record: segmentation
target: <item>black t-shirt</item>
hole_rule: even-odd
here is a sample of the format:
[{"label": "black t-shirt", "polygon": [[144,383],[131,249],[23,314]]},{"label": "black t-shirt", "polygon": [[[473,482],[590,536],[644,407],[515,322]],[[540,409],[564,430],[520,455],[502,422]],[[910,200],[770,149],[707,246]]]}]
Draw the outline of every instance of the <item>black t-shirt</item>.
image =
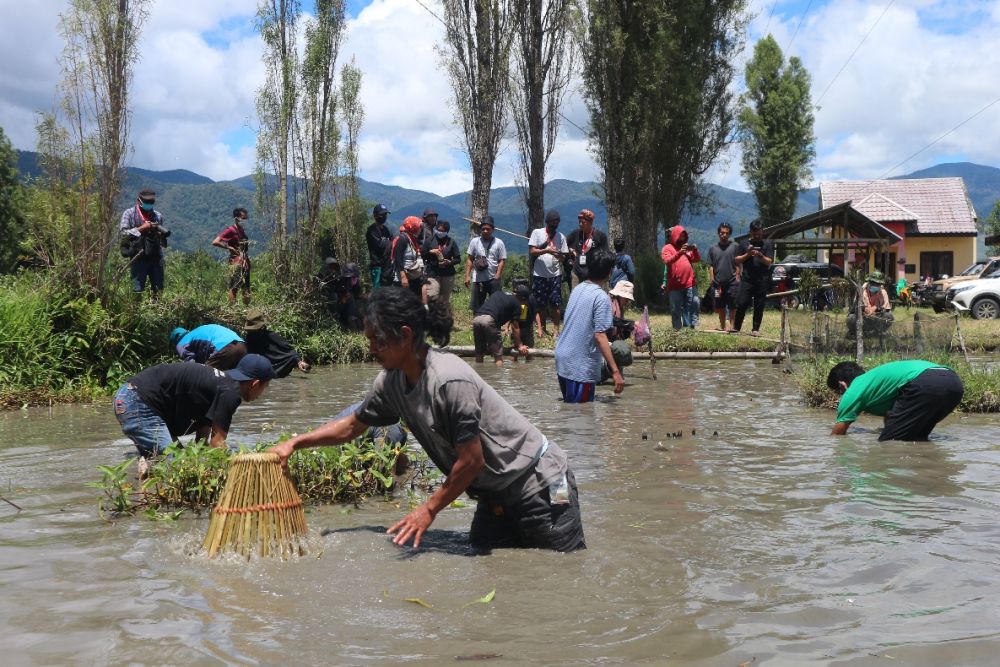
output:
[{"label": "black t-shirt", "polygon": [[[512,321],[521,319],[521,302],[512,294],[505,292],[496,292],[489,296],[482,306],[476,311],[476,315],[490,315],[499,327]],[[533,318],[532,303],[529,298],[526,320],[530,322]]]},{"label": "black t-shirt", "polygon": [[[573,271],[577,276],[581,282],[587,279],[589,274],[587,264],[581,264],[581,258],[585,253],[593,249],[608,247],[608,240],[605,233],[597,229],[592,229],[591,242],[587,244],[579,228],[570,233],[567,238],[567,244],[570,249],[576,251],[577,255],[573,263]],[[583,245],[587,245],[586,250]]]},{"label": "black t-shirt", "polygon": [[[424,241],[422,248],[422,256],[424,260],[428,275],[444,277],[456,275],[456,267],[461,263],[461,256],[456,242],[450,237],[442,241],[433,236]],[[434,249],[441,249],[444,259],[451,260],[451,266],[441,266],[437,254],[429,252]]]},{"label": "black t-shirt", "polygon": [[366,242],[369,254],[370,267],[375,267],[388,268],[391,263],[392,259],[390,250],[393,236],[386,224],[373,223],[366,229]]},{"label": "black t-shirt", "polygon": [[[762,282],[769,278],[770,272],[770,266],[763,261],[760,257],[752,257],[743,262],[742,269],[741,279],[745,281],[757,283]],[[745,255],[751,246],[755,247],[761,250],[762,254],[767,257],[773,259],[774,255],[773,245],[772,241],[765,239],[758,242],[753,242],[749,239],[745,239],[739,243],[739,247],[736,254],[739,256]]]},{"label": "black t-shirt", "polygon": [[225,372],[192,362],[162,364],[145,369],[128,381],[134,386],[141,399],[159,416],[164,420],[172,438],[193,432],[199,427],[213,424],[228,432],[232,418],[241,401],[239,382],[228,376]]}]

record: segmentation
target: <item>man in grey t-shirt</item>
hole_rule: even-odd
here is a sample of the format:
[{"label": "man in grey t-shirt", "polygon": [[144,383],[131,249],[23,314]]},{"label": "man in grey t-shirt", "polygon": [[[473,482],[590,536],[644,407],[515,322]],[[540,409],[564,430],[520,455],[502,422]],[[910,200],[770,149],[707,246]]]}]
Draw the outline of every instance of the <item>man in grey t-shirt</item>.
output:
[{"label": "man in grey t-shirt", "polygon": [[439,321],[434,303],[428,311],[409,290],[386,288],[373,293],[367,304],[365,330],[371,353],[383,367],[358,411],[272,447],[284,464],[295,449],[348,442],[370,427],[391,425],[402,418],[435,465],[447,476],[443,484],[424,502],[388,530],[397,545],[405,545],[412,537],[415,548],[438,513],[465,491],[479,501],[469,537],[475,548],[522,547],[571,551],[585,547],[575,481],[564,453],[457,356],[428,348],[424,332],[450,331],[451,321]]},{"label": "man in grey t-shirt", "polygon": [[[732,329],[735,315],[735,308],[739,287],[739,267],[734,259],[739,245],[731,240],[732,227],[729,223],[723,222],[718,226],[717,231],[719,242],[710,248],[708,255],[710,280],[715,312],[719,317],[719,326],[718,331],[727,331]],[[728,309],[728,327],[726,326]]]}]

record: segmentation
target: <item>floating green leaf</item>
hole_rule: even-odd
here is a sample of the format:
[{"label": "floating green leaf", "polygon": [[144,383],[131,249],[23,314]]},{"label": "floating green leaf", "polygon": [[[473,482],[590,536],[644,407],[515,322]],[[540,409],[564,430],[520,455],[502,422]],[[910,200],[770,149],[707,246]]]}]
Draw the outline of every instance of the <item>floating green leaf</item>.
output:
[{"label": "floating green leaf", "polygon": [[419,598],[405,598],[404,601],[414,603],[429,609],[433,609],[433,606]]},{"label": "floating green leaf", "polygon": [[473,604],[480,603],[487,604],[493,601],[494,597],[495,597],[496,589],[490,590],[490,592],[474,601],[470,602],[463,606],[463,608],[469,606]]}]

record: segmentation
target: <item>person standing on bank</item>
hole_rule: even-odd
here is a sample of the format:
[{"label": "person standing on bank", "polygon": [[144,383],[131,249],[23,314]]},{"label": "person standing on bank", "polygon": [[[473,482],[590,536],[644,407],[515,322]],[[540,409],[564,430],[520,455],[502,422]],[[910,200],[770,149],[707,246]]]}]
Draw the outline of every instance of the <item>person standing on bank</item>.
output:
[{"label": "person standing on bank", "polygon": [[562,277],[563,258],[569,255],[569,249],[566,237],[557,230],[561,217],[557,210],[551,209],[545,213],[545,227],[533,230],[528,243],[530,260],[532,264],[532,293],[537,309],[537,334],[539,338],[549,334],[545,328],[546,314],[553,324],[554,335],[558,335],[561,321],[561,310],[563,305],[562,288]]},{"label": "person standing on bank", "polygon": [[[719,318],[719,327],[717,331],[723,332],[732,330],[735,316],[735,308],[739,287],[739,271],[735,259],[738,246],[731,239],[732,227],[728,222],[719,223],[717,230],[719,242],[711,247],[708,254],[710,287],[714,301],[714,309]],[[727,310],[728,312],[728,327],[727,324]]]},{"label": "person standing on bank", "polygon": [[567,242],[573,262],[572,269],[572,287],[575,287],[588,279],[587,254],[591,249],[608,249],[608,237],[601,231],[594,228],[595,214],[588,209],[582,209],[578,215],[578,228],[570,233]]},{"label": "person standing on bank", "polygon": [[837,420],[831,435],[843,435],[862,412],[884,417],[884,426],[878,441],[899,440],[927,441],[933,428],[959,405],[964,394],[964,387],[957,373],[952,369],[922,360],[904,360],[886,363],[867,372],[855,362],[845,361],[834,366],[828,374],[827,383],[829,388],[842,396],[838,405]]},{"label": "person standing on bank", "polygon": [[384,204],[377,204],[373,209],[374,222],[366,229],[366,244],[368,249],[370,264],[370,272],[372,283],[372,290],[376,290],[383,286],[391,285],[393,281],[391,248],[393,240],[393,236],[386,224],[387,218],[390,211]]},{"label": "person standing on bank", "polygon": [[224,448],[234,413],[242,401],[253,402],[264,392],[273,376],[272,366],[264,357],[250,354],[243,357],[236,368],[227,372],[199,364],[175,363],[162,364],[145,369],[125,382],[118,391],[113,402],[115,415],[125,435],[133,441],[141,457],[148,458],[160,454],[182,435],[195,433],[197,438],[208,441],[212,447]]},{"label": "person standing on bank", "polygon": [[234,222],[213,239],[212,245],[228,252],[231,275],[228,286],[229,292],[229,304],[234,306],[237,296],[237,291],[242,288],[244,305],[250,305],[250,284],[251,264],[248,252],[249,240],[243,225],[248,219],[248,211],[244,208],[234,208],[233,213]]},{"label": "person standing on bank", "polygon": [[691,315],[692,311],[698,312],[693,306],[695,295],[695,276],[694,265],[701,260],[697,246],[688,242],[688,234],[682,225],[675,225],[670,230],[670,240],[664,246],[661,252],[661,258],[666,268],[663,286],[666,290],[671,311],[673,329],[678,330],[684,327],[694,328],[696,324]]},{"label": "person standing on bank", "polygon": [[366,305],[365,332],[372,354],[383,367],[358,411],[278,444],[268,450],[278,454],[283,465],[296,449],[347,443],[372,426],[388,426],[402,419],[445,478],[443,484],[424,502],[387,530],[398,546],[412,541],[415,549],[439,513],[466,491],[478,502],[469,537],[475,549],[515,547],[571,551],[585,547],[576,486],[565,452],[513,408],[465,362],[455,355],[429,348],[425,335],[439,342],[451,333],[452,319],[444,301],[434,300],[426,310],[412,292],[394,287],[374,292]]},{"label": "person standing on bank", "polygon": [[480,225],[480,236],[471,238],[467,251],[465,282],[466,287],[472,286],[470,304],[473,314],[483,304],[488,296],[501,289],[502,276],[507,256],[504,242],[494,236],[494,222],[492,216],[486,215]]},{"label": "person standing on bank", "polygon": [[160,212],[154,209],[156,195],[154,191],[146,189],[139,193],[135,205],[124,211],[119,222],[119,232],[121,239],[121,251],[124,256],[130,258],[130,274],[133,292],[138,294],[143,292],[148,278],[150,285],[151,300],[156,301],[164,285],[164,264],[163,249],[166,245],[170,232],[162,226],[163,218]]},{"label": "person standing on bank", "polygon": [[774,257],[773,241],[763,239],[763,225],[758,219],[750,224],[749,238],[739,242],[734,262],[741,267],[739,295],[732,332],[737,333],[741,330],[747,308],[753,303],[753,315],[751,335],[759,336],[764,312],[766,297],[770,281],[770,272]]},{"label": "person standing on bank", "polygon": [[[457,271],[456,267],[461,264],[461,256],[457,244],[450,236],[450,223],[446,220],[440,220],[437,224],[435,233],[425,241],[422,247],[422,252],[428,277],[428,299],[439,298],[448,303],[454,288],[455,275]],[[432,285],[431,281],[437,284]]]},{"label": "person standing on bank", "polygon": [[614,255],[605,248],[589,251],[585,265],[588,269],[588,278],[572,291],[567,305],[562,333],[558,339],[554,352],[558,381],[564,401],[568,403],[580,403],[594,401],[596,384],[601,380],[601,359],[606,363],[614,383],[614,393],[619,394],[624,390],[624,380],[612,352],[606,331],[613,327],[612,306],[610,298],[603,288],[610,275],[615,259]]},{"label": "person standing on bank", "polygon": [[437,227],[439,217],[437,211],[432,208],[425,208],[422,214],[422,226],[417,239],[421,246],[434,237]]}]

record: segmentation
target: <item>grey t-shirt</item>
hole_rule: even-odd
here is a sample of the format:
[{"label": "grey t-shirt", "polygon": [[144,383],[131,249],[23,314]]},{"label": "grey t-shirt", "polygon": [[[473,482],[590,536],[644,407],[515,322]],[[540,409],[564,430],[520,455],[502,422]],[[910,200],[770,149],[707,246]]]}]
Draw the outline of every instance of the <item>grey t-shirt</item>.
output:
[{"label": "grey t-shirt", "polygon": [[542,433],[509,404],[466,363],[455,355],[430,349],[427,353],[425,369],[415,387],[407,390],[405,374],[400,370],[382,370],[356,414],[361,421],[370,426],[388,426],[401,418],[434,463],[447,476],[458,457],[457,446],[479,436],[486,464],[468,490],[473,493],[487,493],[526,498],[539,492],[566,472],[568,466],[565,452],[550,440],[543,456],[542,449],[546,440]]},{"label": "grey t-shirt", "polygon": [[709,249],[708,259],[710,264],[713,268],[715,282],[720,285],[725,285],[734,279],[736,272],[736,267],[735,258],[739,245],[731,240],[725,248],[717,243]]}]

